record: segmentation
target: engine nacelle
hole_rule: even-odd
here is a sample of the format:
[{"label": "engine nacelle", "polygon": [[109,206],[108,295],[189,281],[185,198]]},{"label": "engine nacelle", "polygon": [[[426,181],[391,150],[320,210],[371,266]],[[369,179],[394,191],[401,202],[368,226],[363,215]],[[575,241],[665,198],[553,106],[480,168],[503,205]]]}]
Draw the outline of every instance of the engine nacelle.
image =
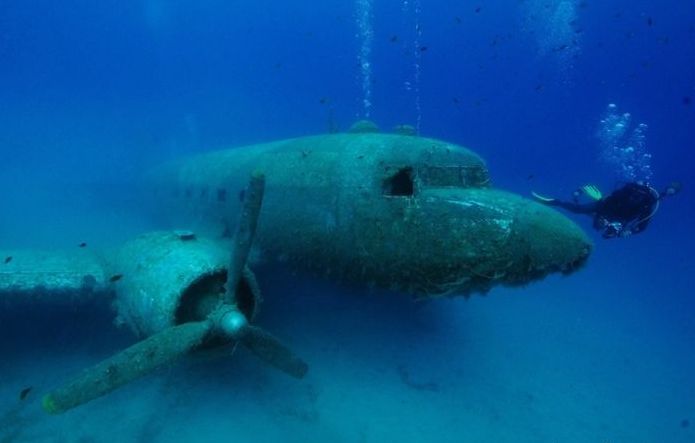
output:
[{"label": "engine nacelle", "polygon": [[[139,337],[146,337],[170,327],[189,322],[204,320],[219,304],[224,293],[231,246],[231,242],[201,238],[188,231],[158,231],[142,235],[128,242],[117,252],[112,263],[113,276],[116,293],[117,324],[127,324]],[[237,289],[236,305],[250,322],[255,318],[261,299],[260,292],[253,272],[246,266]]]}]

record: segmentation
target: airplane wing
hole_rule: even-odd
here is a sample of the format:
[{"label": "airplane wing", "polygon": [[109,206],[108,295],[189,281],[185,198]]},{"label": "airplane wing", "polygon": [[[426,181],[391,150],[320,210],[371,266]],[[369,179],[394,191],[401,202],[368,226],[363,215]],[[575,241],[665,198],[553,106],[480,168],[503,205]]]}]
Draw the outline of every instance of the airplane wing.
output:
[{"label": "airplane wing", "polygon": [[0,250],[0,302],[22,302],[26,301],[59,304],[93,300],[96,297],[107,297],[111,292],[110,278],[103,257],[89,249],[80,248],[75,251]]}]

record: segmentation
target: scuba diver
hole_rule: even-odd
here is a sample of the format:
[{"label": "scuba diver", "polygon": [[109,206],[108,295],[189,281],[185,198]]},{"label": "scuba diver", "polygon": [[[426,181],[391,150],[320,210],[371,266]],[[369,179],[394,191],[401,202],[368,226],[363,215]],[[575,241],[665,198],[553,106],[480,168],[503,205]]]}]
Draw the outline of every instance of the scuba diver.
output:
[{"label": "scuba diver", "polygon": [[[586,185],[575,191],[573,201],[563,201],[550,198],[532,192],[533,196],[542,203],[563,208],[574,213],[585,214],[593,216],[593,225],[596,230],[601,231],[604,238],[626,237],[644,231],[657,211],[661,200],[666,197],[676,195],[681,189],[681,183],[674,182],[661,192],[642,182],[629,182],[614,191],[609,195],[604,197],[598,188],[592,185]],[[583,193],[593,201],[586,203],[582,203],[578,200]]]}]

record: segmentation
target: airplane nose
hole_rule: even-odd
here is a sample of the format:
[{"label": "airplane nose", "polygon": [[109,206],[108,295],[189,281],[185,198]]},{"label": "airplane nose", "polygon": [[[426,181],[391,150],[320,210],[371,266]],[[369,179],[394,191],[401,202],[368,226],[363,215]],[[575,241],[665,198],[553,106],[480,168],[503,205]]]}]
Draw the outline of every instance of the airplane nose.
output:
[{"label": "airplane nose", "polygon": [[514,234],[519,240],[516,244],[526,251],[518,251],[527,257],[530,273],[542,275],[552,272],[560,272],[568,274],[578,269],[587,261],[592,249],[592,243],[583,230],[567,217],[553,209],[533,201],[520,198],[516,212]]},{"label": "airplane nose", "polygon": [[[456,262],[460,271],[458,277],[469,278],[464,285],[459,285],[456,290],[463,293],[474,291],[486,291],[496,284],[513,285],[522,285],[554,273],[569,274],[582,267],[591,253],[592,243],[582,229],[571,220],[554,209],[512,193],[488,188],[457,190],[432,190],[429,195],[434,207],[438,201],[446,204],[441,208],[442,219],[446,218],[446,213],[450,214],[450,222],[444,225],[449,231],[449,238],[455,239],[448,251],[449,258]],[[434,234],[441,237],[446,235],[442,230]],[[442,280],[452,279],[443,276]]]}]

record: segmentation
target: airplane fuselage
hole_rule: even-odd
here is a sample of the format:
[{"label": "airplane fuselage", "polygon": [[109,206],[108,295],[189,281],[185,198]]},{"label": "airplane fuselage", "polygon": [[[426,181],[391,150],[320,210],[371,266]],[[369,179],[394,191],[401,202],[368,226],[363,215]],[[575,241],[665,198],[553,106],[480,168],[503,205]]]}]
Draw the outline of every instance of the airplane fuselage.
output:
[{"label": "airplane fuselage", "polygon": [[359,282],[422,296],[486,291],[496,284],[523,284],[556,271],[567,273],[579,267],[588,256],[591,246],[585,234],[571,221],[553,210],[513,194],[491,188],[489,175],[483,160],[470,150],[443,141],[413,136],[371,133],[357,134],[348,133],[305,137],[208,153],[166,164],[151,173],[148,179],[155,205],[177,226],[186,226],[213,236],[233,233],[248,178],[254,170],[264,173],[267,179],[266,194],[261,212],[256,243],[265,258],[287,264],[292,268],[340,280]]}]

